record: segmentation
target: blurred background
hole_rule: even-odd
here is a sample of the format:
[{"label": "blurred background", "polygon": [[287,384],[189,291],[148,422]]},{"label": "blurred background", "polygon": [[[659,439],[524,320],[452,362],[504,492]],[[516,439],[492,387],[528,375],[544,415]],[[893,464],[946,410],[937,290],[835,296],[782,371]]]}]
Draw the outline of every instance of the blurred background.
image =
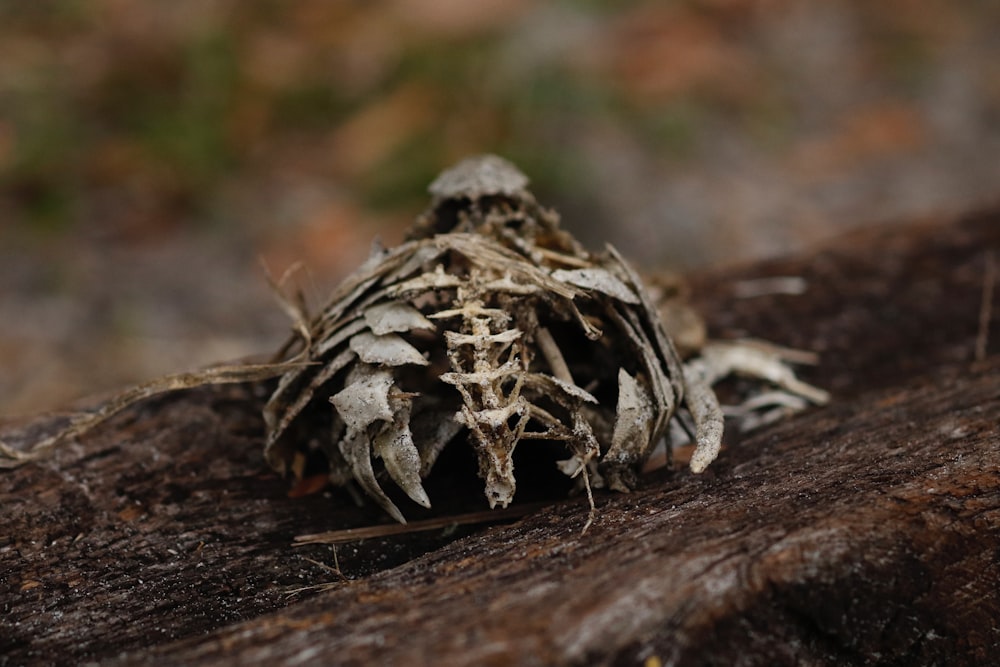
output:
[{"label": "blurred background", "polygon": [[490,151],[512,158],[529,175],[540,199],[562,211],[564,224],[594,248],[610,239],[641,266],[691,268],[792,252],[856,226],[963,210],[999,199],[1000,185],[1000,3],[970,0],[677,1],[391,0],[360,2],[329,0],[173,0],[167,3],[114,0],[0,0],[0,416],[37,411],[156,375],[275,349],[289,328],[267,285],[262,264],[276,277],[300,260],[306,269],[297,278],[315,303],[366,257],[373,236],[393,244],[425,203],[425,187],[440,169],[469,154]]}]

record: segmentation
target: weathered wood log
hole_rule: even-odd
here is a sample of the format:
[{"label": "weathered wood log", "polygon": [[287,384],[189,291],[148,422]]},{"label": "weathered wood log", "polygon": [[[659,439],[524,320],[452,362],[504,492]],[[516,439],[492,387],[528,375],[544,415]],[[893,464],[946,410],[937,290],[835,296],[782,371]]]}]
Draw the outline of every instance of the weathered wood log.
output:
[{"label": "weathered wood log", "polygon": [[[1000,254],[1000,209],[967,218],[861,231],[810,255],[702,275],[694,279],[695,294],[715,336],[752,335],[820,353],[822,362],[805,377],[835,394],[831,404],[734,440],[706,474],[653,472],[641,491],[628,495],[598,494],[594,524],[581,535],[588,512],[586,501],[557,502],[511,525],[414,534],[341,545],[291,546],[295,535],[382,521],[376,509],[355,507],[346,495],[288,498],[286,483],[267,471],[261,453],[263,431],[252,387],[207,388],[150,400],[47,458],[0,475],[0,665],[57,662],[308,664],[980,664],[1000,653],[1000,343],[996,312],[982,307],[989,254]],[[739,298],[746,281],[797,275],[809,286],[805,294]],[[60,427],[54,417],[0,428],[7,442],[24,441]]]}]

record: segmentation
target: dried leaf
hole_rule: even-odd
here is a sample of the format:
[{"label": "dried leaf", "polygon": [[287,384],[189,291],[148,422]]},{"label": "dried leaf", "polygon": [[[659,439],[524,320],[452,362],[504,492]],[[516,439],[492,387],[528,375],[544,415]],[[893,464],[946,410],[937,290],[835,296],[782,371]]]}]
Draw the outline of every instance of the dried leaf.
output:
[{"label": "dried leaf", "polygon": [[355,379],[342,390],[330,398],[340,417],[348,426],[348,435],[366,430],[368,426],[378,421],[392,421],[394,413],[389,401],[389,390],[394,386],[394,378],[388,370],[376,369],[372,367],[359,367],[360,379]]},{"label": "dried leaf", "polygon": [[400,488],[413,500],[424,507],[428,508],[432,505],[422,485],[420,473],[422,466],[420,454],[414,444],[409,425],[411,410],[411,403],[408,397],[398,396],[390,399],[394,414],[394,418],[376,436],[373,441],[375,454],[383,460],[387,472]]},{"label": "dried leaf", "polygon": [[569,270],[560,269],[553,272],[552,277],[560,281],[588,290],[597,291],[627,304],[639,304],[639,298],[628,286],[612,273],[605,269],[594,267]]},{"label": "dried leaf", "polygon": [[367,309],[364,313],[364,318],[373,333],[380,336],[386,334],[422,329],[429,330],[435,330],[434,324],[422,315],[419,310],[407,303],[396,301],[392,301],[385,303],[379,304]]},{"label": "dried leaf", "polygon": [[378,335],[366,331],[352,337],[350,341],[350,347],[364,363],[391,366],[400,366],[408,364],[427,365],[429,361],[416,349],[396,334]]}]

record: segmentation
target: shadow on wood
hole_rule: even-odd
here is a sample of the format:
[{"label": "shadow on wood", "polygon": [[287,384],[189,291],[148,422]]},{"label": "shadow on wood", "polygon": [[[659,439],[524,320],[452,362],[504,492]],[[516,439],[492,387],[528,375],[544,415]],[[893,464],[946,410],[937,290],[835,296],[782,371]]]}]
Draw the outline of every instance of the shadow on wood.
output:
[{"label": "shadow on wood", "polygon": [[[857,232],[814,254],[697,276],[694,291],[715,337],[754,336],[821,353],[822,363],[806,379],[833,392],[832,403],[732,442],[707,474],[654,473],[637,494],[598,496],[597,518],[585,535],[586,501],[557,502],[511,525],[422,533],[337,546],[291,546],[295,535],[380,522],[377,510],[355,508],[345,494],[288,499],[286,485],[262,463],[259,400],[248,387],[208,388],[148,401],[43,461],[0,474],[0,664],[97,661],[130,664],[288,663],[413,664],[981,664],[1000,651],[1000,384],[1000,328],[996,311],[988,311],[985,358],[975,361],[988,253],[1000,254],[1000,210],[958,219]],[[776,276],[800,276],[809,288],[802,294],[738,298],[740,283]],[[59,427],[56,416],[2,429],[7,441],[24,440]]]}]

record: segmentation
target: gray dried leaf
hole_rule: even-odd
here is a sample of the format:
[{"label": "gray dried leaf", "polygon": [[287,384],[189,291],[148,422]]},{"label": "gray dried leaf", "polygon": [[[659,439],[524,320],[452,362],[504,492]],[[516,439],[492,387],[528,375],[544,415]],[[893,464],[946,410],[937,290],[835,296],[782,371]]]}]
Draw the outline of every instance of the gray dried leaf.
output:
[{"label": "gray dried leaf", "polygon": [[590,403],[596,405],[600,403],[597,398],[582,388],[571,382],[564,381],[556,377],[540,373],[525,373],[525,383],[558,398],[564,397],[568,399],[567,404]]},{"label": "gray dried leaf", "polygon": [[[608,465],[616,464],[629,466],[637,443],[644,443],[647,447],[656,443],[651,441],[650,432],[655,423],[656,406],[648,392],[637,380],[624,369],[620,369],[618,375],[618,400],[611,446],[604,458]],[[620,479],[620,475],[615,474],[608,481],[614,490],[628,490],[620,487],[623,483]]]},{"label": "gray dried leaf", "polygon": [[[353,350],[347,349],[318,369],[303,390],[299,390],[294,396],[285,396],[292,384],[279,384],[279,388],[275,390],[264,409],[263,414],[268,431],[267,444],[265,451],[269,465],[284,474],[286,470],[291,451],[287,442],[279,449],[277,443],[290,424],[308,404],[319,387],[327,383],[355,357]],[[288,372],[282,378],[283,382],[289,378],[302,378],[299,372]],[[276,417],[281,412],[280,420]]]},{"label": "gray dried leaf", "polygon": [[432,272],[426,273],[406,281],[388,287],[386,293],[390,298],[404,297],[416,293],[425,293],[432,290],[455,289],[463,285],[463,281],[458,277],[444,273],[443,267],[439,266]]},{"label": "gray dried leaf", "polygon": [[635,292],[611,272],[602,268],[591,267],[570,270],[560,269],[552,272],[552,278],[584,289],[597,291],[625,303],[632,304],[639,304],[639,299]]},{"label": "gray dried leaf", "polygon": [[491,195],[520,196],[525,193],[529,180],[518,168],[508,161],[494,155],[483,155],[466,159],[441,173],[429,186],[430,194],[437,200],[465,198],[473,199]]},{"label": "gray dried leaf", "polygon": [[424,478],[428,475],[441,452],[462,431],[463,426],[455,417],[455,411],[442,409],[438,404],[424,409],[415,413],[411,420],[410,425],[414,442],[418,449],[421,461],[420,477]]},{"label": "gray dried leaf", "polygon": [[409,364],[426,365],[430,362],[415,348],[399,336],[394,334],[376,335],[365,330],[350,339],[350,349],[357,354],[361,361],[367,364],[378,364],[386,366],[400,366]]},{"label": "gray dried leaf", "polygon": [[441,248],[426,242],[412,242],[401,246],[401,248],[412,247],[410,251],[399,266],[391,270],[387,270],[382,279],[382,284],[391,286],[396,285],[418,273],[426,272],[439,264],[437,260],[444,252]]},{"label": "gray dried leaf", "polygon": [[391,421],[394,415],[389,399],[389,392],[395,383],[392,373],[386,369],[376,369],[372,367],[360,366],[351,383],[329,399],[346,425],[349,434],[364,431],[371,425],[378,421]]},{"label": "gray dried leaf", "polygon": [[398,508],[385,493],[376,480],[372,457],[371,443],[367,432],[351,432],[339,442],[339,449],[346,464],[350,469],[353,478],[371,498],[375,500],[387,513],[400,523],[406,523],[404,516]]},{"label": "gray dried leaf", "polygon": [[420,313],[416,308],[407,303],[396,301],[392,301],[385,303],[377,304],[365,310],[364,318],[373,334],[380,335],[422,329],[431,330],[435,328],[434,324]]},{"label": "gray dried leaf", "polygon": [[422,463],[420,454],[413,442],[413,438],[409,425],[412,404],[408,396],[398,395],[389,398],[393,411],[393,420],[386,423],[373,440],[373,451],[383,462],[387,472],[393,480],[412,500],[425,507],[430,508],[430,501],[421,483],[421,474]]},{"label": "gray dried leaf", "polygon": [[346,319],[336,323],[337,325],[324,328],[323,337],[307,350],[313,358],[323,358],[331,351],[337,349],[345,341],[365,329],[367,324],[362,317],[355,316],[351,319]]}]

